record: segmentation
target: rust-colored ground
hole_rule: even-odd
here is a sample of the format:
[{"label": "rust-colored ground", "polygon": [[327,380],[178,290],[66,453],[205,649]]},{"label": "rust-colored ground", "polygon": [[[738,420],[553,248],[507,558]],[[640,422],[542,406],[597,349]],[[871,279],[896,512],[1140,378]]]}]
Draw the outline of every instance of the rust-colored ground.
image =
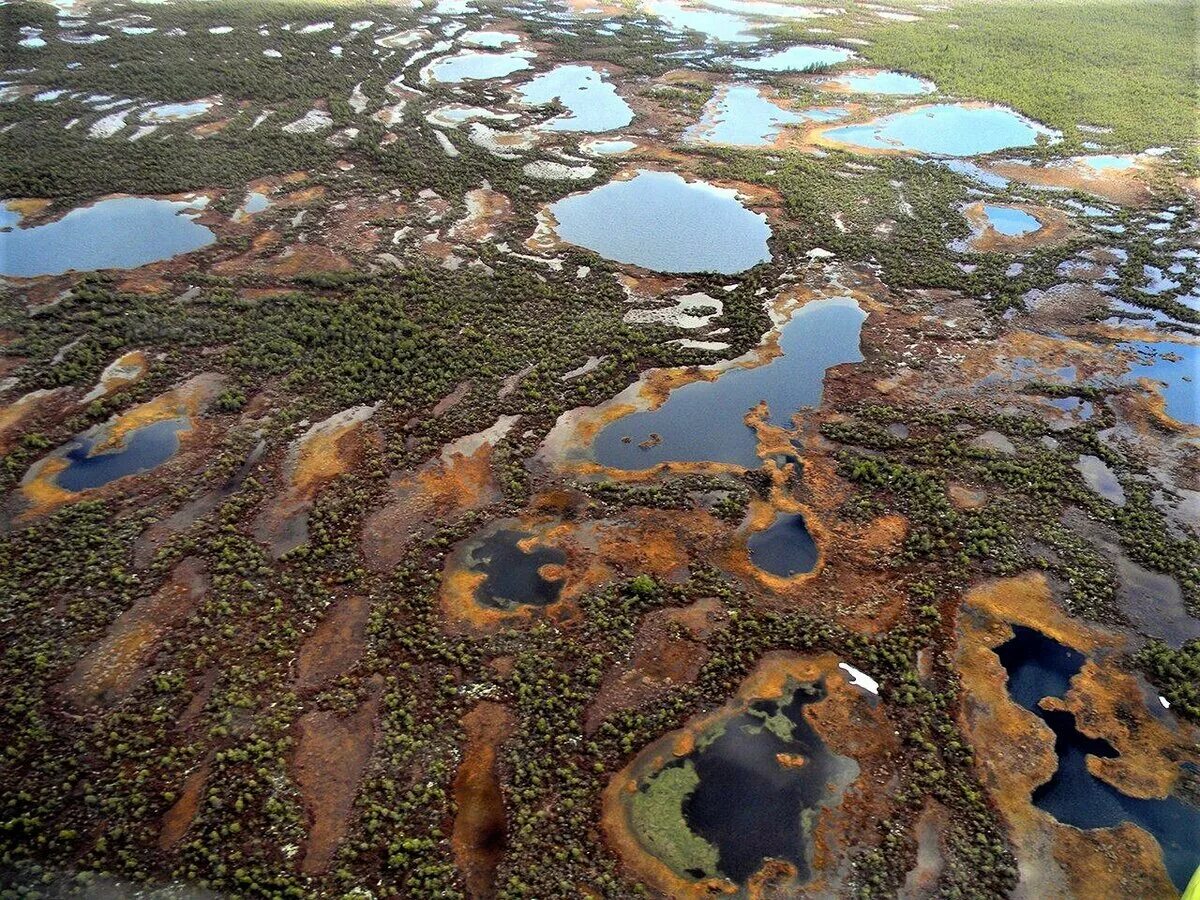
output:
[{"label": "rust-colored ground", "polygon": [[457,809],[451,839],[455,859],[466,883],[468,896],[476,900],[495,896],[494,878],[506,844],[506,815],[497,757],[499,749],[511,732],[514,724],[512,716],[505,705],[489,701],[481,701],[460,720],[466,735],[462,761],[453,782],[453,796]]},{"label": "rust-colored ground", "polygon": [[301,647],[297,657],[296,691],[303,694],[317,689],[326,683],[350,670],[363,652],[369,604],[366,598],[352,595],[337,603],[321,622]]},{"label": "rust-colored ground", "polygon": [[327,710],[314,710],[303,715],[296,724],[298,737],[293,764],[294,775],[302,795],[309,822],[309,831],[304,843],[300,869],[307,874],[318,874],[328,869],[343,838],[352,813],[355,795],[375,744],[375,726],[382,694],[382,680],[372,682],[369,694],[352,713],[344,717]]}]

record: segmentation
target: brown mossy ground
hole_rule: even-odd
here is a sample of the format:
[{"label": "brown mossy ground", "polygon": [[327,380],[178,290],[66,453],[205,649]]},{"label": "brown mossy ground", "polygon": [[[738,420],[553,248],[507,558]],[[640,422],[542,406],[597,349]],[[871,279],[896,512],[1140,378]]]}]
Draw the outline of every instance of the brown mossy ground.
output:
[{"label": "brown mossy ground", "polygon": [[482,701],[459,720],[465,734],[462,759],[453,782],[453,796],[457,811],[451,836],[451,842],[455,858],[466,885],[468,896],[476,900],[495,896],[495,874],[505,847],[507,820],[500,778],[498,752],[515,725],[513,717],[505,705],[489,701]]}]

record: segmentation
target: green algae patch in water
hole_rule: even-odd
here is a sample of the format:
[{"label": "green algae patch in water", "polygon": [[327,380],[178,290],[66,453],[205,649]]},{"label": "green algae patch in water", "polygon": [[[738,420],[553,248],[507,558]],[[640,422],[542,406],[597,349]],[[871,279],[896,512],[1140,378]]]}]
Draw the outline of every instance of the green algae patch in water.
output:
[{"label": "green algae patch in water", "polygon": [[838,806],[846,789],[860,775],[857,761],[832,751],[805,714],[806,706],[845,701],[829,697],[824,676],[807,681],[792,676],[789,660],[776,660],[786,671],[767,676],[781,681],[770,696],[753,696],[733,703],[646,748],[632,765],[633,781],[623,793],[608,796],[624,806],[623,819],[640,851],[668,868],[682,885],[714,880],[744,887],[771,860],[786,863],[794,870],[791,882],[801,884],[812,877],[813,834],[823,810]]},{"label": "green algae patch in water", "polygon": [[564,241],[594,251],[608,259],[666,273],[739,273],[771,258],[767,243],[771,231],[765,216],[746,209],[733,189],[721,188],[702,181],[690,182],[673,173],[643,170],[630,179],[610,182],[586,193],[570,196],[548,207],[555,220],[557,235]]}]

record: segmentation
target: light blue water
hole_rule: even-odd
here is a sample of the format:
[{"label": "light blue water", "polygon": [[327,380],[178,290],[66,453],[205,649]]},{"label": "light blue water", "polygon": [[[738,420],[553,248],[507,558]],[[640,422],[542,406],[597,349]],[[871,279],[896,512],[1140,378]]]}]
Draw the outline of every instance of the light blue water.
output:
[{"label": "light blue water", "polygon": [[[744,421],[746,414],[764,400],[768,403],[770,423],[789,428],[795,412],[820,405],[826,369],[839,364],[860,362],[859,337],[866,315],[851,298],[835,298],[813,301],[798,311],[782,329],[779,344],[782,354],[765,365],[752,368],[731,368],[712,381],[692,382],[673,391],[658,409],[637,412],[613,421],[598,432],[592,446],[596,461],[608,467],[638,471],[669,461],[713,461],[757,469],[760,465],[754,432]],[[655,433],[661,442],[645,448],[638,446]]]},{"label": "light blue water", "polygon": [[566,132],[603,132],[623,127],[631,122],[634,116],[632,109],[617,93],[613,85],[603,80],[602,73],[589,66],[572,64],[559,66],[534,78],[517,91],[523,102],[535,106],[558,100],[568,111],[538,125],[539,130]]},{"label": "light blue water", "polygon": [[180,120],[196,117],[205,114],[212,106],[211,102],[203,100],[186,103],[173,103],[156,106],[139,114],[140,119],[156,122]]},{"label": "light blue water", "polygon": [[254,191],[249,193],[242,206],[242,212],[249,214],[253,214],[265,210],[270,204],[270,199],[265,193]]},{"label": "light blue water", "polygon": [[733,190],[719,188],[704,182],[688,182],[676,174],[642,170],[631,180],[610,182],[583,194],[570,196],[549,206],[557,224],[557,234],[565,241],[592,250],[609,259],[662,272],[690,273],[701,272],[738,273],[771,258],[767,243],[771,232],[764,216],[745,209]]},{"label": "light blue water", "polygon": [[595,155],[619,155],[634,149],[637,145],[635,141],[616,139],[602,140],[589,142],[584,149],[587,153]]},{"label": "light blue water", "polygon": [[473,51],[463,51],[455,55],[444,57],[431,64],[428,69],[429,77],[441,83],[459,83],[465,80],[485,80],[502,77],[530,68],[530,54],[522,51],[513,51],[505,53],[485,53]]},{"label": "light blue water", "polygon": [[1079,158],[1084,164],[1096,170],[1125,170],[1134,166],[1135,160],[1129,156],[1107,155],[1093,155]]},{"label": "light blue water", "polygon": [[984,213],[989,225],[998,233],[1008,236],[1021,236],[1037,230],[1041,228],[1041,224],[1037,218],[1021,210],[1012,207],[984,204]]},{"label": "light blue water", "polygon": [[876,71],[867,73],[848,73],[829,82],[829,86],[840,86],[853,93],[863,93],[901,96],[931,93],[935,88],[931,82],[909,74],[892,71]]},{"label": "light blue water", "polygon": [[193,251],[212,243],[216,239],[210,230],[194,221],[197,212],[195,203],[148,198],[129,197],[104,200],[91,206],[72,210],[60,219],[38,226],[0,232],[0,275],[23,277],[60,274],[74,270],[83,271],[112,268],[133,268]]},{"label": "light blue water", "polygon": [[1040,135],[1053,136],[1053,131],[1006,108],[991,106],[983,107],[958,104],[935,104],[888,115],[865,124],[851,125],[829,131],[825,136],[831,140],[868,149],[898,149],[945,156],[970,156],[989,153],[1006,148],[1033,146]]},{"label": "light blue water", "polygon": [[700,33],[712,42],[755,42],[758,38],[753,32],[753,24],[746,18],[717,10],[687,7],[674,0],[648,0],[643,4],[648,13],[663,20],[670,29],[680,33],[688,31]]},{"label": "light blue water", "polygon": [[702,0],[704,6],[746,16],[767,18],[788,19],[811,18],[815,15],[811,10],[803,6],[786,5],[765,0]]},{"label": "light blue water", "polygon": [[14,210],[8,208],[8,201],[0,203],[0,229],[9,228],[15,226],[23,216]]},{"label": "light blue water", "polygon": [[803,71],[807,69],[832,65],[851,59],[856,55],[851,50],[829,45],[798,45],[757,58],[732,60],[733,65],[738,68],[762,71],[780,72],[785,71]]},{"label": "light blue water", "polygon": [[1146,284],[1141,288],[1145,292],[1152,295],[1157,295],[1178,289],[1182,284],[1170,278],[1160,268],[1150,265],[1143,265],[1143,276],[1146,280]]},{"label": "light blue water", "polygon": [[98,439],[80,436],[65,448],[65,456],[71,463],[53,479],[57,485],[69,491],[79,491],[101,487],[119,478],[152,470],[171,458],[178,449],[179,443],[178,433],[189,429],[189,419],[184,417],[155,422],[128,433],[118,448],[89,456]]},{"label": "light blue water", "polygon": [[1001,189],[1006,187],[1010,183],[1008,178],[990,172],[971,162],[959,159],[948,159],[936,161],[956,174],[971,178],[986,186]]},{"label": "light blue water", "polygon": [[762,146],[771,144],[785,125],[806,121],[803,115],[784,109],[762,96],[760,85],[735,85],[720,89],[704,107],[700,122],[685,131],[684,141],[745,146]]},{"label": "light blue water", "polygon": [[481,47],[493,49],[499,48],[511,43],[519,43],[519,35],[512,33],[497,31],[468,31],[462,35],[460,39],[462,43],[466,43]]},{"label": "light blue water", "polygon": [[1031,629],[1015,625],[1013,638],[995,650],[1008,675],[1009,692],[1016,702],[1042,720],[1054,732],[1058,766],[1049,781],[1035,789],[1032,798],[1035,805],[1059,821],[1081,829],[1111,828],[1128,821],[1146,830],[1159,842],[1168,874],[1181,891],[1200,862],[1200,809],[1172,797],[1146,800],[1129,797],[1087,771],[1087,757],[1116,758],[1119,754],[1107,741],[1086,736],[1079,731],[1072,712],[1044,710],[1039,704],[1043,697],[1064,697],[1074,676],[1079,672],[1086,660],[1081,654]]},{"label": "light blue water", "polygon": [[1141,378],[1147,378],[1159,382],[1161,392],[1165,400],[1167,414],[1177,421],[1193,425],[1200,425],[1200,346],[1170,342],[1137,342],[1121,345],[1122,349],[1134,351],[1139,355],[1124,377],[1125,381],[1135,381]]}]

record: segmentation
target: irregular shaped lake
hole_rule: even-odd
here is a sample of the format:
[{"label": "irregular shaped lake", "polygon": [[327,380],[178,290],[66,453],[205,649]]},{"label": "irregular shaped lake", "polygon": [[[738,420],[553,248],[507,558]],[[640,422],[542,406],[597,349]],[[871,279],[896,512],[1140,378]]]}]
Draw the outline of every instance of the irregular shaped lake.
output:
[{"label": "irregular shaped lake", "polygon": [[716,187],[705,182],[689,182],[674,173],[643,170],[630,180],[610,182],[586,193],[565,198],[548,207],[557,224],[556,232],[562,240],[594,251],[611,260],[672,273],[716,272],[733,275],[772,258],[766,243],[771,232],[764,215],[754,213],[744,207],[733,190]]},{"label": "irregular shaped lake", "polygon": [[171,458],[179,448],[179,433],[191,429],[189,418],[182,416],[151,423],[129,432],[118,446],[93,453],[103,434],[81,435],[66,446],[60,455],[68,461],[67,467],[53,477],[53,483],[66,490],[76,492],[101,487],[120,478],[153,470]]},{"label": "irregular shaped lake", "polygon": [[[658,409],[636,412],[612,422],[599,431],[592,445],[596,461],[608,467],[635,471],[671,461],[695,462],[712,460],[756,469],[760,464],[755,433],[744,421],[747,412],[765,400],[770,407],[770,423],[789,428],[793,415],[800,409],[817,406],[821,402],[825,373],[830,366],[863,361],[858,342],[866,315],[852,298],[834,298],[812,301],[793,315],[779,336],[780,356],[756,368],[729,368],[712,381],[696,381],[674,390]],[[657,443],[648,440],[651,434],[660,435]]]},{"label": "irregular shaped lake", "polygon": [[729,85],[720,89],[705,105],[700,122],[688,129],[684,134],[684,141],[695,143],[709,143],[745,146],[762,146],[772,144],[784,126],[807,121],[805,116],[783,108],[763,96],[761,85]]},{"label": "irregular shaped lake", "polygon": [[[723,877],[743,885],[769,860],[783,860],[795,866],[801,883],[811,877],[812,833],[821,810],[836,805],[859,771],[855,760],[831,752],[803,714],[805,706],[825,699],[824,683],[798,683],[789,679],[781,698],[754,702],[743,712],[720,720],[696,737],[694,750],[644,777],[630,801],[630,819],[635,833],[668,865],[693,878]],[[676,836],[669,847],[658,847],[654,837],[665,832]]]},{"label": "irregular shaped lake", "polygon": [[761,71],[781,72],[786,71],[802,71],[827,67],[854,58],[856,54],[848,49],[830,45],[798,45],[756,58],[731,60],[732,64],[738,68]]},{"label": "irregular shaped lake", "polygon": [[101,201],[91,206],[74,209],[61,218],[39,226],[0,231],[0,275],[22,277],[57,275],[74,270],[83,271],[113,268],[134,268],[196,250],[213,243],[215,236],[210,230],[194,221],[206,200],[178,201],[140,197],[119,197]]},{"label": "irregular shaped lake", "polygon": [[1165,403],[1165,413],[1177,421],[1200,426],[1200,389],[1197,385],[1200,378],[1200,346],[1170,342],[1138,342],[1120,346],[1138,354],[1123,380],[1134,381],[1144,378],[1157,382]]},{"label": "irregular shaped lake", "polygon": [[442,57],[427,66],[422,74],[422,80],[451,84],[469,80],[485,80],[502,77],[530,68],[530,60],[534,55],[524,51],[513,51],[505,53],[486,53],[469,50],[450,56]]},{"label": "irregular shaped lake", "polygon": [[825,132],[824,137],[833,142],[874,150],[902,150],[942,156],[974,156],[1008,148],[1034,146],[1040,137],[1057,138],[1056,132],[1005,107],[971,104],[935,104],[898,112],[863,124],[845,126]]},{"label": "irregular shaped lake", "polygon": [[1038,717],[1053,731],[1059,765],[1049,781],[1034,790],[1033,803],[1061,822],[1082,829],[1111,828],[1129,820],[1154,836],[1162,849],[1164,864],[1173,882],[1182,891],[1200,861],[1200,849],[1195,840],[1200,833],[1200,809],[1172,797],[1161,800],[1143,800],[1130,797],[1088,772],[1086,761],[1088,754],[1110,759],[1120,755],[1107,741],[1088,737],[1078,730],[1072,712],[1043,710],[1039,704],[1044,697],[1065,697],[1071,680],[1085,665],[1083,655],[1032,629],[1014,625],[1014,637],[995,650],[1009,677],[1008,687],[1013,700]]},{"label": "irregular shaped lake", "polygon": [[631,122],[634,116],[632,109],[617,93],[615,87],[604,80],[601,72],[590,66],[582,65],[562,65],[537,76],[517,91],[523,103],[537,106],[558,100],[568,111],[538,125],[539,130],[570,132],[603,132],[623,127]]},{"label": "irregular shaped lake", "polygon": [[546,606],[557,600],[563,584],[562,579],[548,579],[539,571],[545,565],[560,565],[566,561],[566,554],[560,549],[540,544],[529,546],[529,542],[537,537],[532,533],[516,529],[501,529],[488,534],[467,553],[467,563],[470,570],[483,574],[485,578],[476,589],[475,598],[482,605],[499,609],[510,609],[519,604]]},{"label": "irregular shaped lake", "polygon": [[902,96],[932,93],[936,89],[933,83],[919,77],[900,72],[880,70],[876,71],[851,72],[821,83],[820,88],[856,93]]}]

